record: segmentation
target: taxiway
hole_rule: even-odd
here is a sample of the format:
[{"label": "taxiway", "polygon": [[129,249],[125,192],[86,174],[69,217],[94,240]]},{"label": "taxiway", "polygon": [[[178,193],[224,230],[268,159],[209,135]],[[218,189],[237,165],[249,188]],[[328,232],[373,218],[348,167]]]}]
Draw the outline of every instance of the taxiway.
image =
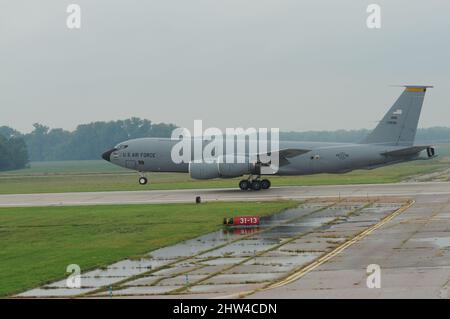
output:
[{"label": "taxiway", "polygon": [[0,195],[0,207],[29,206],[55,206],[88,205],[123,204],[179,203],[194,202],[197,195],[204,201],[253,201],[287,199],[303,199],[315,197],[347,197],[392,196],[445,195],[450,196],[450,182],[417,182],[415,183],[375,184],[347,185],[307,186],[296,186],[276,187],[262,191],[243,191],[235,189],[197,189],[175,190],[129,191],[94,192],[64,193],[20,194]]}]

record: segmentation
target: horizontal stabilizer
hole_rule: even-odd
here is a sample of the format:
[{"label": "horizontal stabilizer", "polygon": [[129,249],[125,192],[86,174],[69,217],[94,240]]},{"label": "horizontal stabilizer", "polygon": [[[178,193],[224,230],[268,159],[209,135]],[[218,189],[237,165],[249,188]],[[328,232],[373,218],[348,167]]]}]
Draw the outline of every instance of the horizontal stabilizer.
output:
[{"label": "horizontal stabilizer", "polygon": [[312,150],[302,149],[298,149],[291,148],[287,149],[282,149],[277,152],[279,152],[279,156],[284,158],[288,158],[295,157],[309,152]]},{"label": "horizontal stabilizer", "polygon": [[381,153],[382,155],[395,157],[399,157],[413,155],[417,154],[431,146],[413,146],[411,147],[405,148],[397,150]]}]

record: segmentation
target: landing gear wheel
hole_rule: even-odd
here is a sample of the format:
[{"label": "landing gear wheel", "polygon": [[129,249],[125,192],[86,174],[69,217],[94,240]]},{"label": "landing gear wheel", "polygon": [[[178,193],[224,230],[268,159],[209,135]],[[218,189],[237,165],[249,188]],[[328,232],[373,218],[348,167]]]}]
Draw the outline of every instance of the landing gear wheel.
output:
[{"label": "landing gear wheel", "polygon": [[239,183],[239,188],[242,190],[248,190],[250,187],[250,183],[246,180],[241,180]]},{"label": "landing gear wheel", "polygon": [[261,188],[264,189],[269,189],[271,185],[271,182],[267,179],[263,179],[261,182]]},{"label": "landing gear wheel", "polygon": [[139,180],[139,184],[142,185],[146,185],[148,181],[146,177],[140,177]]},{"label": "landing gear wheel", "polygon": [[261,188],[261,182],[258,180],[254,180],[253,182],[252,180],[251,187],[252,189],[256,191],[260,190]]}]

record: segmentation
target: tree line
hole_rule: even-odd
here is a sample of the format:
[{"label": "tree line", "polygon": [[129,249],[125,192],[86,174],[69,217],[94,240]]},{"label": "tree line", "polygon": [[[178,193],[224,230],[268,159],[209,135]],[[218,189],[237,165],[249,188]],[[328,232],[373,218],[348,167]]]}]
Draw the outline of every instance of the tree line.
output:
[{"label": "tree line", "polygon": [[[58,128],[51,129],[47,126],[38,123],[34,123],[32,132],[23,134],[12,128],[5,126],[0,127],[0,169],[14,169],[23,167],[27,164],[28,160],[33,161],[76,160],[99,159],[102,152],[125,140],[143,137],[170,137],[172,132],[177,126],[173,124],[159,123],[153,123],[149,120],[135,117],[129,119],[104,122],[95,122],[87,124],[78,125],[74,132]],[[359,130],[314,131],[298,132],[280,132],[280,139],[285,140],[308,141],[341,142],[359,142],[371,131],[366,129]],[[416,138],[417,143],[450,142],[450,127],[433,127],[418,130]]]},{"label": "tree line", "polygon": [[[285,140],[321,142],[334,142],[355,143],[360,141],[372,131],[364,128],[359,130],[346,130],[324,131],[311,131],[297,132],[293,131],[289,132],[280,132],[280,139]],[[429,128],[418,128],[415,140],[416,144],[421,143],[446,143],[450,142],[450,127],[433,127]]]},{"label": "tree line", "polygon": [[76,160],[99,159],[102,152],[125,140],[142,137],[170,137],[172,132],[177,127],[173,124],[159,123],[153,123],[149,120],[134,117],[129,119],[105,122],[100,121],[87,124],[78,125],[74,131],[70,131],[59,128],[51,129],[47,126],[37,123],[33,125],[34,128],[31,133],[23,134],[12,128],[5,126],[0,127],[0,134],[8,138],[23,138],[28,150],[30,161]]}]

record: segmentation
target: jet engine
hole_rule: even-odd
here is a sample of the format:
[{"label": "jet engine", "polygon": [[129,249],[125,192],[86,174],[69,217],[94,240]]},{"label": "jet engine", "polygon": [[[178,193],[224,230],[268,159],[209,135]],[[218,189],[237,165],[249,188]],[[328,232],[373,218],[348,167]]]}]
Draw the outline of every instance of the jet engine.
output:
[{"label": "jet engine", "polygon": [[437,156],[436,155],[435,147],[431,146],[427,148],[427,156],[430,158],[435,157],[433,156]]},{"label": "jet engine", "polygon": [[256,171],[256,164],[249,162],[247,158],[241,158],[240,162],[236,161],[233,163],[225,163],[221,157],[216,161],[211,163],[201,162],[189,162],[189,173],[192,179],[209,179],[221,177],[224,178],[231,178],[253,173]]}]

